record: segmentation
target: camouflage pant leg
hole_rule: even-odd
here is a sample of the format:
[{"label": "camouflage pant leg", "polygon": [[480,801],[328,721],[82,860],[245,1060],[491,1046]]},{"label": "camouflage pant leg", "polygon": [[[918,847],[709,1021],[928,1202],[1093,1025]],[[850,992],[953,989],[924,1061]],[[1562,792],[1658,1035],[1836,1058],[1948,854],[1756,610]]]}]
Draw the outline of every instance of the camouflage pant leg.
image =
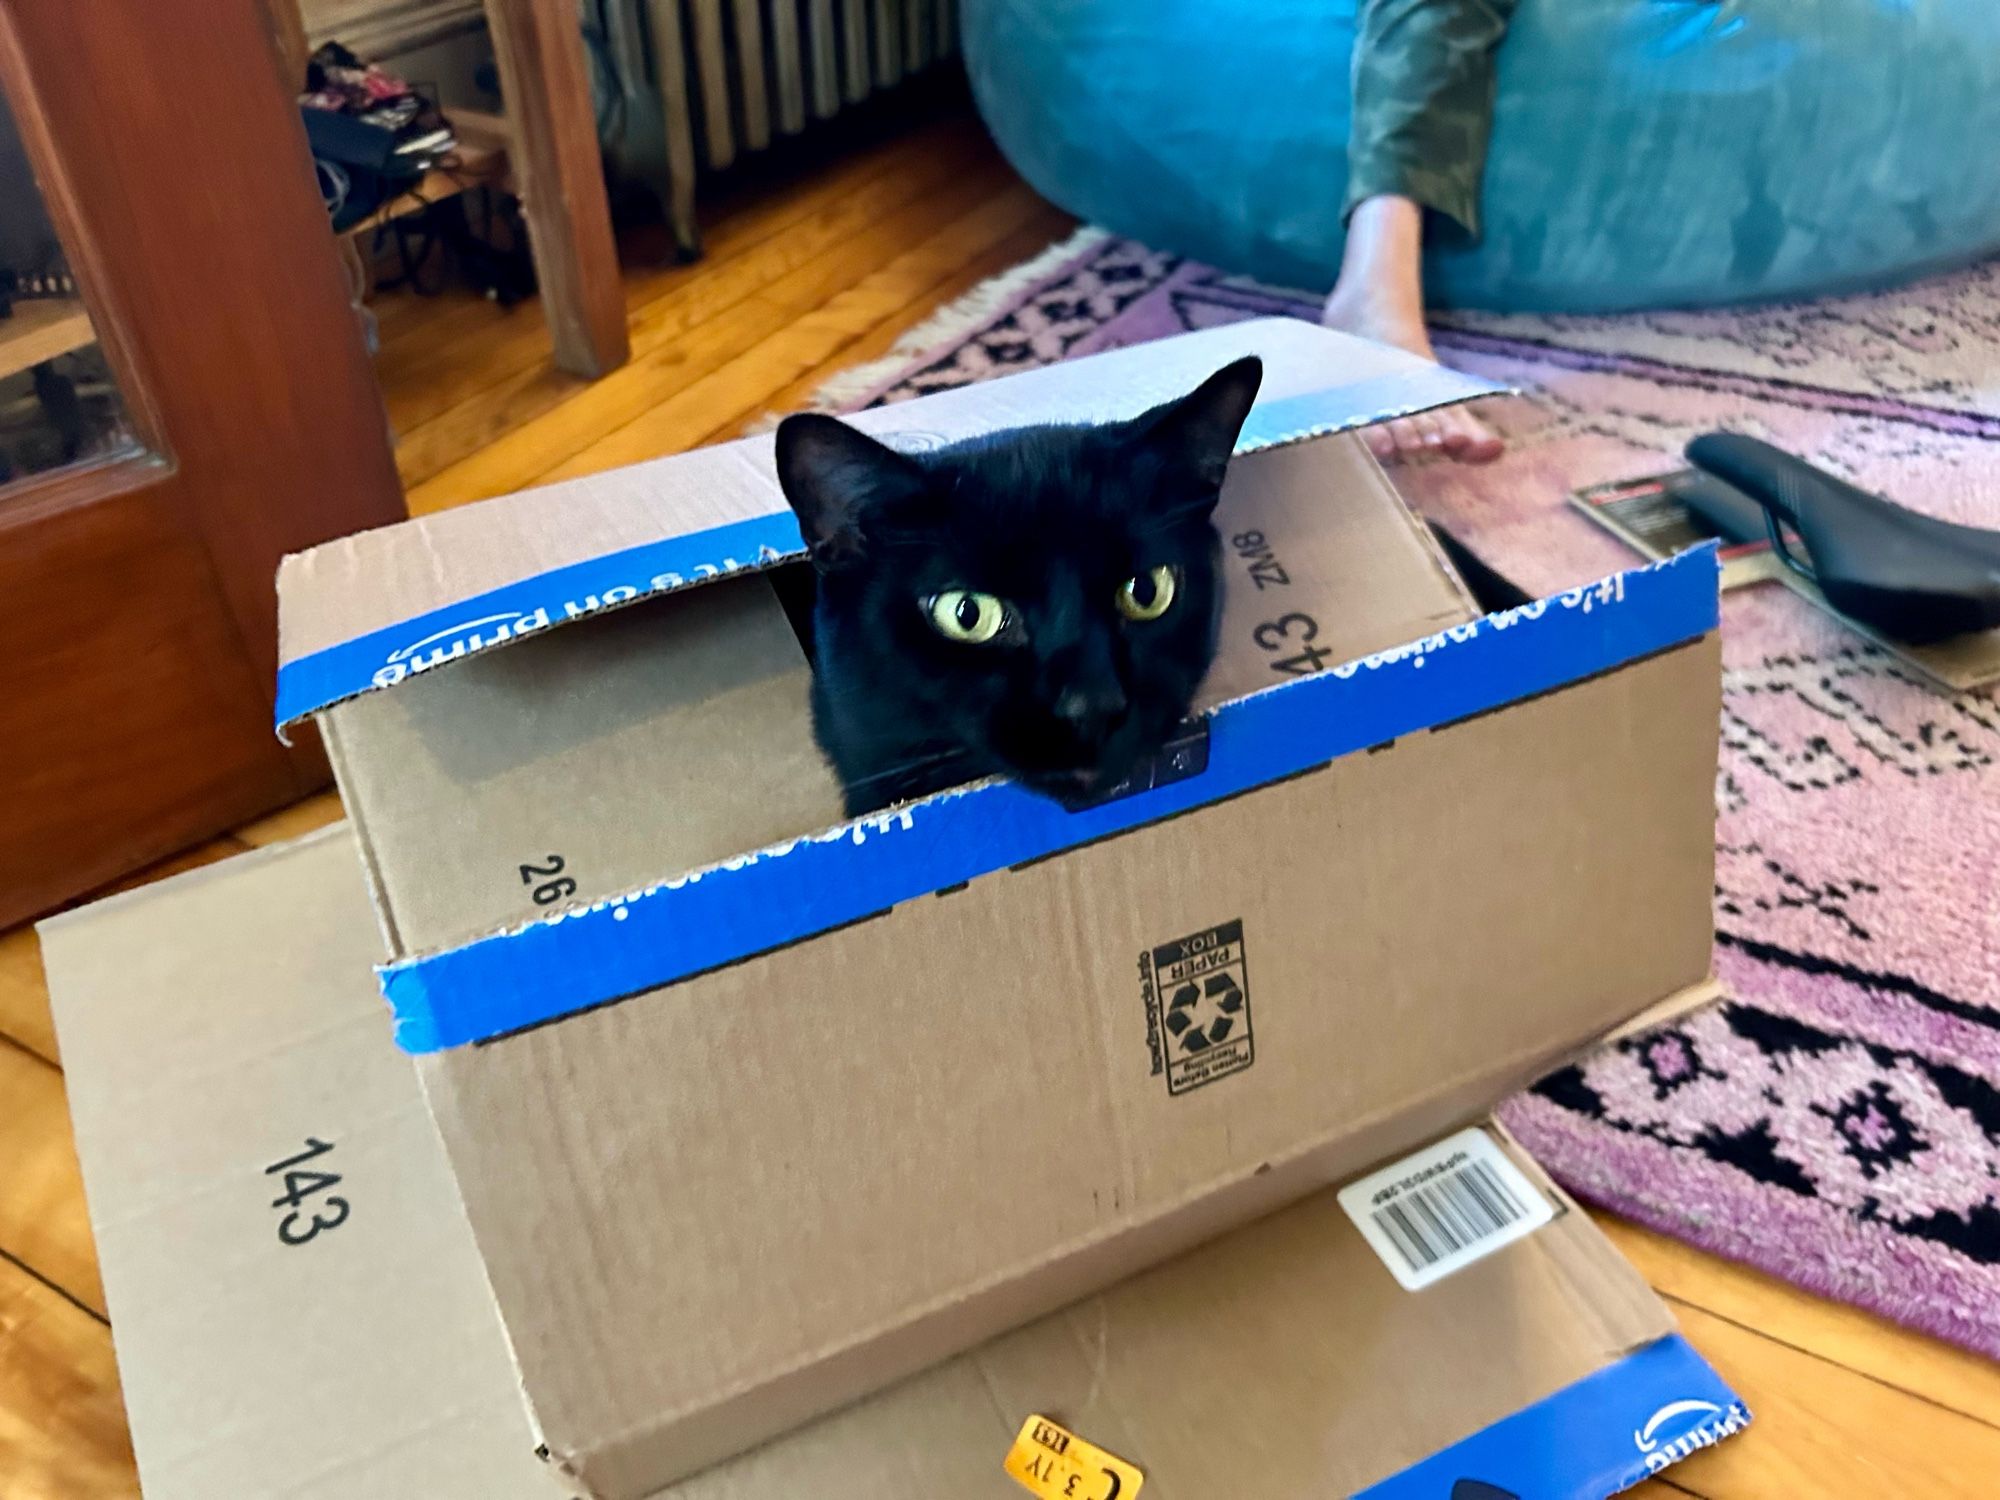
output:
[{"label": "camouflage pant leg", "polygon": [[1519,0],[1362,0],[1353,68],[1353,124],[1350,140],[1347,212],[1369,197],[1388,193],[1408,197],[1455,222],[1472,238],[1479,233],[1478,205],[1494,100],[1494,55]]}]

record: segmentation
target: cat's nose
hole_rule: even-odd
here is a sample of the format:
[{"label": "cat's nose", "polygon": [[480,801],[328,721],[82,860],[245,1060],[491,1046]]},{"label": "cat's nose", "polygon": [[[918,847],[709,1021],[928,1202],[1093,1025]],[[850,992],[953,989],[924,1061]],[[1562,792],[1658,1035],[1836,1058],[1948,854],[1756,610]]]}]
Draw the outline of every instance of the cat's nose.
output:
[{"label": "cat's nose", "polygon": [[1122,721],[1128,706],[1126,696],[1116,682],[1096,687],[1071,687],[1058,696],[1055,706],[1056,716],[1084,743],[1094,743],[1103,739]]}]

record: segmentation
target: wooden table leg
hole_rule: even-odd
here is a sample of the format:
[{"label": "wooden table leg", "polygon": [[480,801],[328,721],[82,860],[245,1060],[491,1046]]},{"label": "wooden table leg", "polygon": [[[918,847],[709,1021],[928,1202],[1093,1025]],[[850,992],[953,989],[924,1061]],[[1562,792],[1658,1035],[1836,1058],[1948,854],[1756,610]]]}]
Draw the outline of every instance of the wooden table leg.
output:
[{"label": "wooden table leg", "polygon": [[487,0],[486,10],[511,131],[510,162],[518,186],[558,367],[575,374],[594,378],[622,365],[629,356],[624,297],[613,241],[583,43],[574,0]]}]

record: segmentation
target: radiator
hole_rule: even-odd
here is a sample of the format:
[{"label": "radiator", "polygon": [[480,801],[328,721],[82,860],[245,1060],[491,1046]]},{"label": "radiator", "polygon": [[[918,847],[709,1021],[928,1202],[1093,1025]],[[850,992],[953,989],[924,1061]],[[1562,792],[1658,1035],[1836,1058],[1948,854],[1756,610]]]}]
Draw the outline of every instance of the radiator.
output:
[{"label": "radiator", "polygon": [[957,52],[957,0],[580,0],[585,30],[597,55],[600,129],[611,164],[622,178],[646,184],[659,198],[683,255],[700,250],[693,202],[698,178],[822,123]]}]

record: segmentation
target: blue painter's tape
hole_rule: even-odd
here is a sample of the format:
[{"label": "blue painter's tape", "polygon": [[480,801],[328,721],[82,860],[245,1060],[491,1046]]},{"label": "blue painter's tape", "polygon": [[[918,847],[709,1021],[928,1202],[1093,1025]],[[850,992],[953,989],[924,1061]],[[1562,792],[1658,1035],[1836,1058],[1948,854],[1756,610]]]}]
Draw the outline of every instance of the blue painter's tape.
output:
[{"label": "blue painter's tape", "polygon": [[1632,1487],[1668,1466],[1745,1428],[1752,1417],[1740,1398],[1681,1336],[1670,1334],[1359,1494],[1355,1500],[1602,1500]]},{"label": "blue painter's tape", "polygon": [[792,513],[784,511],[612,553],[507,585],[286,663],[279,669],[275,717],[281,727],[347,698],[470,655],[478,649],[646,596],[802,554],[804,544]]},{"label": "blue painter's tape", "polygon": [[1535,695],[1702,636],[1717,625],[1717,560],[1712,546],[1236,701],[1212,715],[1207,770],[1076,814],[1007,783],[986,784],[802,839],[437,954],[407,959],[380,971],[402,1046],[421,1053],[485,1039],[668,983],[882,912],[906,900],[1152,822],[1323,764],[1334,757]]}]

